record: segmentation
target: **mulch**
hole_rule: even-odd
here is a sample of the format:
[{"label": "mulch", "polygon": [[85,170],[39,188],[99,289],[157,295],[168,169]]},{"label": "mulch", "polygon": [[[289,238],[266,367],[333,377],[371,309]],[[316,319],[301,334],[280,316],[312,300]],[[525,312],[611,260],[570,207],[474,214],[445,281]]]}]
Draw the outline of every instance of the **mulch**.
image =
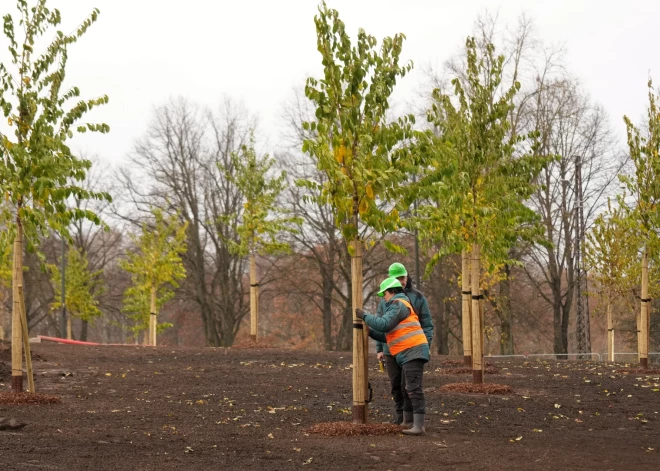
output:
[{"label": "mulch", "polygon": [[440,391],[445,392],[465,393],[474,394],[486,394],[503,395],[512,393],[515,391],[510,386],[492,383],[483,383],[479,384],[467,383],[450,383],[439,388]]},{"label": "mulch", "polygon": [[379,436],[400,434],[402,430],[401,426],[393,424],[384,424],[376,423],[358,424],[347,422],[330,422],[328,423],[319,423],[307,429],[307,432],[326,436],[356,436],[360,435],[367,436]]},{"label": "mulch", "polygon": [[0,392],[0,404],[5,405],[38,405],[57,404],[61,403],[61,399],[59,397],[55,396],[37,393],[29,393],[25,392],[21,393],[5,392]]}]

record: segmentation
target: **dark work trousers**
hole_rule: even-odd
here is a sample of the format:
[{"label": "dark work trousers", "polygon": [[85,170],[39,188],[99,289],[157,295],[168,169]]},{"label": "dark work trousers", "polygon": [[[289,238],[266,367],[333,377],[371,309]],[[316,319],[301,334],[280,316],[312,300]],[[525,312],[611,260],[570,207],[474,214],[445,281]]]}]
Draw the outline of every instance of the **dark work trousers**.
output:
[{"label": "dark work trousers", "polygon": [[407,362],[402,365],[402,391],[405,411],[411,411],[415,414],[425,414],[425,400],[423,392],[423,372],[425,360],[420,359],[415,359]]},{"label": "dark work trousers", "polygon": [[[402,370],[400,365],[396,361],[393,355],[384,355],[386,370],[390,381],[392,397],[395,403],[395,410],[399,412],[404,410],[403,381],[402,378]],[[407,410],[412,412],[412,407]]]}]

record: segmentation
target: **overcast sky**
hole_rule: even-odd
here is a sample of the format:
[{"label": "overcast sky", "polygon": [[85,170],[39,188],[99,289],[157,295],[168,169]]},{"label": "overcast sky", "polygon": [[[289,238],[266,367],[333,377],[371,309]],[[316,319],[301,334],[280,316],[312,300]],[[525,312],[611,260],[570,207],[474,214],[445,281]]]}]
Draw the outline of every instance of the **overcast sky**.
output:
[{"label": "overcast sky", "polygon": [[[93,115],[94,120],[106,122],[112,128],[109,135],[78,139],[73,147],[118,163],[130,152],[134,140],[144,132],[153,107],[178,94],[215,107],[225,95],[240,100],[261,119],[262,142],[266,137],[272,148],[278,144],[278,110],[291,95],[293,88],[303,85],[307,76],[320,76],[320,59],[317,51],[313,18],[319,3],[315,0],[218,0],[165,1],[161,0],[50,0],[49,5],[60,9],[64,19],[63,30],[69,33],[95,6],[101,10],[99,21],[80,42],[72,47],[68,79],[80,87],[85,98],[108,93],[111,103]],[[650,72],[660,86],[660,55],[657,51],[657,21],[660,16],[660,1],[654,0],[526,0],[478,1],[406,0],[328,0],[329,7],[337,8],[351,35],[360,27],[378,38],[403,31],[408,38],[404,46],[404,57],[415,61],[416,71],[404,79],[396,97],[401,101],[412,99],[423,78],[422,65],[439,65],[457,51],[471,31],[476,17],[486,9],[498,12],[502,25],[514,25],[519,14],[526,13],[534,21],[539,37],[549,43],[563,43],[567,51],[566,64],[571,73],[579,78],[595,100],[603,104],[618,135],[624,137],[623,113],[636,119],[641,117],[646,103],[646,82]],[[15,0],[3,0],[0,12],[6,13]]]}]

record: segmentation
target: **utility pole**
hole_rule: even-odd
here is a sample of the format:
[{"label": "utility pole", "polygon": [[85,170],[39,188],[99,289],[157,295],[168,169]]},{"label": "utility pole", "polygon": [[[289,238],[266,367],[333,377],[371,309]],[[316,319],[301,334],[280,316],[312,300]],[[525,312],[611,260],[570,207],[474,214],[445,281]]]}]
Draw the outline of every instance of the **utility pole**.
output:
[{"label": "utility pole", "polygon": [[[579,155],[575,157],[575,180],[576,202],[575,221],[576,231],[576,251],[575,255],[577,282],[577,341],[578,353],[583,354],[591,353],[590,332],[590,322],[587,291],[588,287],[587,273],[584,269],[583,262],[583,254],[585,238],[585,226],[583,206],[584,202],[581,173],[581,158]],[[588,359],[588,355],[581,355],[580,359]]]},{"label": "utility pole", "polygon": [[65,339],[67,335],[66,305],[65,304],[66,294],[65,292],[66,288],[65,279],[66,257],[66,243],[64,238],[62,235],[61,239],[62,243],[61,264],[61,310],[60,331],[60,335]]}]

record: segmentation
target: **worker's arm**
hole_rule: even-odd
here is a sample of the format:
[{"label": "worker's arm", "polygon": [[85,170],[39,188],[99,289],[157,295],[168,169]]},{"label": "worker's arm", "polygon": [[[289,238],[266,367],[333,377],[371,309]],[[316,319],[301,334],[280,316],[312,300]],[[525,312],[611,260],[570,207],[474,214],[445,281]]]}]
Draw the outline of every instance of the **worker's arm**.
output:
[{"label": "worker's arm", "polygon": [[399,323],[409,315],[409,310],[406,306],[399,302],[391,302],[387,308],[386,312],[381,318],[368,313],[363,315],[363,321],[372,329],[374,329],[382,333],[387,333],[394,329]]},{"label": "worker's arm", "polygon": [[385,333],[378,331],[377,331],[370,327],[369,332],[369,337],[377,341],[376,348],[377,353],[381,353],[383,350],[383,346],[386,342],[386,337]]},{"label": "worker's arm", "polygon": [[[371,335],[374,330],[370,328],[370,337],[376,339],[376,352],[379,353],[383,352],[386,341],[384,334],[382,336],[382,340],[380,340]],[[386,304],[384,300],[381,300],[379,304],[377,309],[376,316],[381,317],[385,314],[385,306]]]}]

